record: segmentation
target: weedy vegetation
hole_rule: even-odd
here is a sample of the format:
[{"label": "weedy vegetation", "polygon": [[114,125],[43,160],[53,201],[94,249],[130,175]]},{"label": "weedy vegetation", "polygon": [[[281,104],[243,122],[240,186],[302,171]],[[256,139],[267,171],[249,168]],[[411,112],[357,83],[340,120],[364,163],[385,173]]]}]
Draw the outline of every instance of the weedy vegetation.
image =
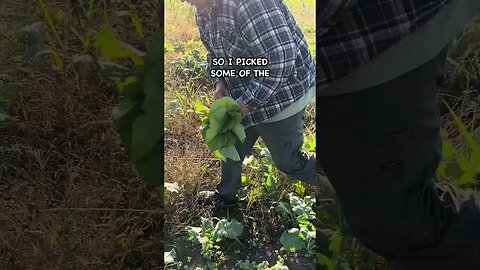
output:
[{"label": "weedy vegetation", "polygon": [[[321,269],[395,269],[388,261],[365,248],[353,235],[344,217],[336,196],[316,198],[312,187],[286,177],[276,169],[269,156],[268,150],[261,141],[255,145],[252,154],[244,160],[243,186],[239,194],[241,205],[239,209],[218,213],[195,205],[196,195],[200,190],[213,190],[220,177],[219,162],[204,143],[200,133],[201,119],[213,102],[213,92],[206,70],[205,51],[199,39],[194,20],[194,9],[177,1],[165,1],[166,18],[164,51],[166,77],[165,94],[165,180],[176,187],[165,196],[166,212],[165,235],[167,251],[166,258],[172,259],[172,269],[279,269],[312,269],[314,261]],[[478,146],[480,142],[478,124],[480,104],[478,72],[479,21],[474,21],[452,44],[448,58],[445,84],[440,94],[440,105],[444,129],[442,133],[444,143],[443,152],[445,158],[439,169],[437,182],[448,181],[465,188],[479,188]],[[305,34],[311,50],[315,56],[315,1],[286,1]],[[240,224],[243,228],[242,234],[233,239],[215,240],[214,223],[219,219]],[[315,101],[306,109],[304,150],[315,152]],[[319,177],[324,177],[322,170],[318,167]]]},{"label": "weedy vegetation", "polygon": [[[151,119],[151,115],[161,115],[161,82],[157,76],[163,72],[161,41],[155,46],[155,33],[160,31],[159,12],[162,7],[159,1],[114,1],[110,0],[60,1],[39,0],[0,2],[0,236],[0,269],[52,269],[67,268],[90,269],[158,269],[163,263],[163,218],[161,190],[145,183],[140,179],[156,184],[151,175],[161,173],[157,166],[153,171],[148,162],[162,157],[160,140],[163,130],[144,130],[151,124],[161,125],[163,119]],[[140,135],[125,136],[140,130]],[[153,137],[144,138],[146,131]]]},{"label": "weedy vegetation", "polygon": [[[264,144],[260,140],[245,160],[239,208],[218,213],[195,204],[199,190],[213,190],[220,177],[219,160],[204,142],[201,132],[202,120],[213,103],[213,92],[206,70],[205,52],[194,24],[194,9],[176,0],[158,1],[85,0],[81,1],[13,0],[0,2],[0,269],[55,269],[59,268],[102,269],[161,269],[164,260],[166,269],[311,269],[314,264],[325,269],[394,269],[386,260],[370,252],[354,238],[335,198],[316,197],[314,188],[286,177],[276,169]],[[478,190],[480,179],[480,57],[480,20],[476,19],[453,43],[448,56],[445,85],[442,89],[439,102],[443,121],[443,160],[437,174],[439,182],[452,182],[462,187]],[[286,0],[307,37],[311,51],[315,55],[315,0],[298,1]],[[306,109],[304,150],[315,152],[315,101]],[[165,186],[160,188],[158,163],[164,158]],[[160,13],[165,4],[165,37],[155,35],[161,30]],[[165,85],[160,85],[160,77],[165,71]],[[162,89],[165,97],[162,104],[158,92]],[[162,42],[165,66],[161,64]],[[324,177],[319,167],[319,177]]]},{"label": "weedy vegetation", "polygon": [[[239,193],[241,202],[239,208],[217,212],[210,208],[203,208],[196,205],[195,201],[200,190],[213,190],[219,181],[220,171],[219,155],[211,151],[219,148],[215,139],[223,146],[233,145],[234,141],[244,139],[244,134],[235,130],[239,121],[234,114],[240,112],[232,108],[233,114],[227,119],[232,125],[218,125],[211,126],[216,114],[224,115],[216,104],[223,101],[214,102],[212,86],[206,70],[206,52],[199,39],[194,20],[194,8],[176,1],[167,1],[165,5],[166,15],[164,52],[165,50],[165,181],[179,187],[165,194],[166,218],[165,228],[167,257],[172,258],[172,249],[175,254],[172,269],[262,269],[310,269],[314,268],[316,228],[313,222],[315,218],[314,206],[315,202],[314,188],[293,179],[289,179],[274,166],[268,150],[260,139],[254,147],[253,151],[244,161],[243,186]],[[306,35],[313,53],[315,45],[314,1],[288,1],[289,6],[300,18],[299,23]],[[313,101],[307,108],[305,125],[304,150],[315,153],[315,105]],[[231,136],[218,137],[219,128],[231,126]],[[226,153],[224,146],[222,156],[237,159],[238,155]],[[206,122],[207,115],[210,121]]]}]

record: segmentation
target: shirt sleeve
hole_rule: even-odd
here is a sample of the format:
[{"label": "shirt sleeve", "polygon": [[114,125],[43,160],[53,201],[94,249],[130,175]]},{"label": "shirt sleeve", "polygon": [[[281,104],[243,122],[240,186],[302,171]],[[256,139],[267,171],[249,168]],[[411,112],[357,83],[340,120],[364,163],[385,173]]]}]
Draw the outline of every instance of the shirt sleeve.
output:
[{"label": "shirt sleeve", "polygon": [[[207,76],[210,76],[210,71],[212,68],[212,60],[215,56],[215,55],[208,43],[203,41],[203,38],[201,38],[202,42],[204,45],[207,51]],[[221,81],[225,82],[224,78],[216,77],[211,77],[211,80],[214,87],[219,81]]]},{"label": "shirt sleeve", "polygon": [[267,103],[272,95],[278,91],[294,71],[297,52],[297,46],[287,22],[284,14],[278,5],[276,0],[263,0],[261,1],[246,1],[239,7],[238,14],[238,18],[240,29],[244,39],[249,45],[249,49],[254,57],[263,57],[268,59],[268,66],[264,67],[269,69],[270,77],[253,77],[249,83],[247,88],[239,99],[252,110]]},{"label": "shirt sleeve", "polygon": [[352,7],[358,3],[358,0],[325,0],[323,1],[317,1],[316,5],[316,24],[319,26],[316,30],[316,35],[320,36],[325,33],[347,13]]},{"label": "shirt sleeve", "polygon": [[[206,37],[206,31],[204,28],[202,20],[203,20],[197,13],[195,17],[195,18],[197,22],[198,29],[199,29],[200,38],[202,42],[202,43],[206,49],[207,53],[207,75],[210,76],[210,71],[212,68],[212,60],[215,56],[214,50],[212,49],[208,40]],[[216,77],[212,77],[214,78],[211,78],[212,83],[214,86],[220,81],[226,82],[223,78]]]}]

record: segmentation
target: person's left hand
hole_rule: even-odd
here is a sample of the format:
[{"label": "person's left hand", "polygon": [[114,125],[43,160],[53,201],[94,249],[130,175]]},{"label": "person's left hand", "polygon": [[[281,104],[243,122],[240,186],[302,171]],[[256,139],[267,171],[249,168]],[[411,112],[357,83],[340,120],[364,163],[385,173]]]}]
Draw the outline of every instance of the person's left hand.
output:
[{"label": "person's left hand", "polygon": [[237,102],[242,110],[246,113],[250,112],[249,111],[248,105],[247,107],[240,99],[237,99]]}]

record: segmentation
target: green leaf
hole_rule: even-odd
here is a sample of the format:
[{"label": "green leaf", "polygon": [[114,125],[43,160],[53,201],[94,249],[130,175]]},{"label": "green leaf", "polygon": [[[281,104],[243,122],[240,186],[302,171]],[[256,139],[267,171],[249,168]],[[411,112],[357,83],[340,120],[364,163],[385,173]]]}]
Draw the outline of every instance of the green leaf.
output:
[{"label": "green leaf", "polygon": [[143,28],[138,17],[135,13],[130,13],[130,17],[133,25],[134,26],[136,31],[142,38],[144,37]]},{"label": "green leaf", "polygon": [[163,63],[159,61],[155,66],[151,66],[150,70],[147,75],[144,82],[145,100],[142,107],[146,113],[151,114],[155,117],[162,118],[163,120],[163,96],[162,89],[163,87],[162,80],[160,79],[158,74],[162,74],[163,70]]},{"label": "green leaf", "polygon": [[131,160],[135,163],[150,152],[156,144],[158,142],[162,139],[163,135],[163,127],[162,118],[158,119],[158,118],[151,114],[143,114],[135,119],[132,128],[131,155]]},{"label": "green leaf", "polygon": [[227,130],[225,137],[226,135],[226,145],[233,145],[235,144],[237,140],[237,136],[232,133],[234,132],[228,131]]},{"label": "green leaf", "polygon": [[186,228],[189,235],[189,239],[196,244],[201,244],[207,242],[208,240],[206,237],[202,236],[202,228],[198,227],[187,226]]},{"label": "green leaf", "polygon": [[97,35],[97,44],[100,48],[101,52],[101,56],[109,60],[113,60],[124,57],[127,57],[131,55],[131,53],[123,49],[120,42],[114,32],[110,29],[102,29]]},{"label": "green leaf", "polygon": [[294,185],[295,191],[298,195],[302,195],[304,194],[306,189],[302,182],[297,180],[298,181],[295,181]]},{"label": "green leaf", "polygon": [[[219,134],[218,135],[214,137],[211,141],[207,143],[208,148],[212,151],[219,150],[225,147],[226,146],[227,138],[225,135]],[[208,129],[207,131],[207,137],[208,135]]]},{"label": "green leaf", "polygon": [[266,178],[266,179],[265,183],[266,187],[271,188],[273,188],[277,186],[277,184],[276,177],[271,173],[266,173],[264,174]]},{"label": "green leaf", "polygon": [[194,104],[194,108],[197,113],[202,112],[208,112],[209,110],[208,108],[203,105],[200,101],[196,100]]},{"label": "green leaf", "polygon": [[170,112],[174,113],[178,110],[180,109],[180,103],[178,99],[175,99],[170,101]]},{"label": "green leaf", "polygon": [[451,142],[448,138],[448,134],[446,130],[442,129],[441,131],[442,143],[442,155],[443,159],[454,159],[454,157],[455,151],[452,143]]},{"label": "green leaf", "polygon": [[291,208],[292,207],[282,202],[279,202],[279,203],[276,208],[277,210],[277,211],[285,213],[289,215],[292,215]]},{"label": "green leaf", "polygon": [[47,23],[51,32],[52,32],[56,40],[60,46],[64,46],[61,44],[63,44],[62,40],[55,26],[55,24],[51,15],[48,8],[43,0],[38,0],[39,3],[43,11],[45,20]]},{"label": "green leaf", "polygon": [[280,238],[280,241],[283,246],[287,251],[294,252],[304,249],[303,239],[299,236],[299,232],[300,232],[298,228],[292,228],[282,234]]},{"label": "green leaf", "polygon": [[213,224],[212,220],[211,220],[207,218],[201,217],[201,227],[204,234],[211,232],[213,228]]},{"label": "green leaf", "polygon": [[97,35],[96,41],[98,46],[100,47],[101,56],[106,59],[110,60],[114,60],[129,57],[138,65],[142,64],[143,62],[142,58],[138,55],[134,53],[131,49],[127,49],[123,47],[121,41],[117,37],[113,30],[108,28],[104,28]]},{"label": "green leaf", "polygon": [[231,219],[231,221],[225,220],[227,219],[222,219],[216,224],[215,229],[216,235],[221,238],[236,239],[242,234],[243,230],[243,225],[235,219]]},{"label": "green leaf", "polygon": [[245,186],[249,184],[249,177],[246,177],[248,176],[242,174],[241,178],[241,182],[243,186]]},{"label": "green leaf", "polygon": [[163,148],[164,150],[163,140],[159,140],[153,149],[135,163],[135,167],[138,172],[141,179],[145,182],[158,187],[162,187],[163,183],[163,169],[160,169],[163,167],[164,161]]},{"label": "green leaf", "polygon": [[227,146],[218,150],[225,160],[228,158],[229,158],[234,161],[239,161],[240,159],[240,157],[234,145],[229,145],[231,146]]},{"label": "green leaf", "polygon": [[[208,143],[216,137],[220,132],[222,128],[224,123],[224,119],[221,118],[221,115],[225,115],[225,108],[221,108],[217,110],[216,110],[214,114],[210,116],[209,127],[209,128],[206,132],[206,137],[205,142]],[[214,115],[216,116],[214,119]]]},{"label": "green leaf", "polygon": [[326,256],[318,252],[317,259],[316,263],[320,265],[327,266],[327,269],[330,270],[334,270],[335,268],[335,262]]},{"label": "green leaf", "polygon": [[114,109],[113,114],[113,122],[115,127],[121,138],[122,144],[125,148],[126,152],[130,155],[131,151],[132,131],[133,123],[139,114],[142,114],[141,105],[137,102],[133,102],[129,100],[124,100],[118,108]]},{"label": "green leaf", "polygon": [[462,176],[463,175],[463,171],[458,162],[452,161],[448,162],[448,161],[444,163],[445,165],[445,173],[447,177],[451,177],[455,179],[456,179]]},{"label": "green leaf", "polygon": [[244,140],[245,142],[246,136],[245,131],[243,125],[241,123],[237,123],[232,130],[233,132],[243,144]]},{"label": "green leaf", "polygon": [[163,105],[163,98],[161,92],[160,82],[157,75],[159,71],[160,67],[152,67],[144,82],[145,99],[141,108],[145,111],[145,115],[138,116],[133,125],[132,150],[132,155],[131,159],[134,163],[140,158],[148,153],[155,145],[158,141],[163,140]]},{"label": "green leaf", "polygon": [[341,251],[342,237],[340,234],[336,233],[331,239],[331,241],[329,246],[329,250],[330,250],[336,254],[339,254]]},{"label": "green leaf", "polygon": [[98,62],[100,66],[107,76],[114,81],[118,81],[126,79],[129,76],[131,76],[131,71],[127,68],[126,67],[109,60],[99,59]]},{"label": "green leaf", "polygon": [[135,76],[130,76],[125,79],[116,83],[118,84],[116,85],[120,92],[122,92],[125,88],[126,87],[132,84],[134,84],[138,82],[138,78]]},{"label": "green leaf", "polygon": [[444,102],[446,106],[450,112],[455,122],[459,128],[461,134],[462,134],[466,141],[468,145],[472,150],[474,152],[480,152],[480,147],[476,142],[474,136],[469,132],[467,127],[465,125],[448,104],[444,99]]},{"label": "green leaf", "polygon": [[95,9],[95,0],[90,0],[89,3],[88,16],[88,18],[90,21],[93,17]]}]

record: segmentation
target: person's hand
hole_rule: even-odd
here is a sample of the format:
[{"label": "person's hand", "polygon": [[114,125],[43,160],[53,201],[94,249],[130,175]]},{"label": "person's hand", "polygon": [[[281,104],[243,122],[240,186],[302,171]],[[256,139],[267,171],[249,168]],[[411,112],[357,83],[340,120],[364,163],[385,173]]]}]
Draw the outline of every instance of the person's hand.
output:
[{"label": "person's hand", "polygon": [[242,110],[246,113],[250,112],[249,111],[248,105],[247,107],[240,99],[237,99],[237,102]]},{"label": "person's hand", "polygon": [[214,96],[215,100],[219,99],[225,96],[229,96],[229,92],[228,88],[224,82],[222,81],[220,81],[215,84],[215,92]]}]

